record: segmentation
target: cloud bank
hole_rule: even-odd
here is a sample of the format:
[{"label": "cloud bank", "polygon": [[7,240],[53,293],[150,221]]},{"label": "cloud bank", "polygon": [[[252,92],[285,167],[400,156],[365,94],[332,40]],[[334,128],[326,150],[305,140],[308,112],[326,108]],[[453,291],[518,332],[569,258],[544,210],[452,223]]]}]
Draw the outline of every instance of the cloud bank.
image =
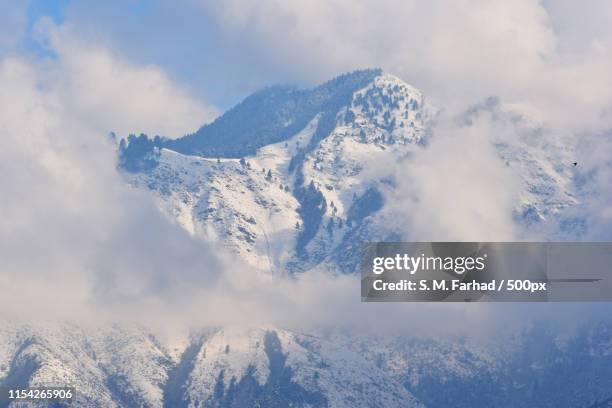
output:
[{"label": "cloud bank", "polygon": [[55,314],[78,314],[115,303],[117,307],[145,295],[165,291],[169,293],[188,290],[172,279],[171,270],[179,269],[184,282],[213,281],[223,268],[213,249],[192,240],[178,227],[163,219],[149,197],[126,187],[115,169],[115,146],[108,133],[109,129],[125,132],[136,129],[164,132],[185,132],[188,126],[202,121],[206,110],[172,82],[157,68],[136,66],[114,59],[111,53],[103,49],[82,48],[59,28],[50,27],[50,45],[57,54],[55,59],[35,60],[17,56],[7,56],[0,60],[1,111],[0,188],[2,192],[0,227],[0,278],[4,289],[0,309],[8,316],[28,315],[42,317]]}]

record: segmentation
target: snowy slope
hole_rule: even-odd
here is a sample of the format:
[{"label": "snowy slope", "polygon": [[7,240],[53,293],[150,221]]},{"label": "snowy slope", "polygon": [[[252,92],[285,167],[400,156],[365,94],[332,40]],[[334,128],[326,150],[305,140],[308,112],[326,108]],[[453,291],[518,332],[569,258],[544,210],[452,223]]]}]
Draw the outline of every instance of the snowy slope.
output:
[{"label": "snowy slope", "polygon": [[0,382],[2,386],[33,387],[72,386],[77,388],[75,404],[85,407],[160,406],[163,398],[159,388],[166,380],[166,372],[171,363],[170,358],[149,333],[141,329],[111,327],[98,330],[88,330],[71,325],[53,326],[48,325],[28,326],[6,325],[0,330],[0,339],[4,355],[0,365],[1,369]]},{"label": "snowy slope", "polygon": [[203,341],[195,359],[192,373],[187,381],[185,400],[194,406],[258,406],[365,407],[373,406],[392,407],[414,407],[421,406],[401,385],[375,366],[357,354],[317,338],[271,328],[257,329],[223,329]]}]

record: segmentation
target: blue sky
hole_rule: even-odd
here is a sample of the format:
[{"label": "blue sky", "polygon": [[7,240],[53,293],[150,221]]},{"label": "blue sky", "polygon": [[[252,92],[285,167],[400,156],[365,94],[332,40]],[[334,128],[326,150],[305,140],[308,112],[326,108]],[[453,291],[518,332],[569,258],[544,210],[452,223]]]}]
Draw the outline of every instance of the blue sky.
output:
[{"label": "blue sky", "polygon": [[31,0],[28,5],[28,25],[29,27],[40,18],[44,16],[51,17],[55,22],[60,23],[64,21],[64,9],[72,2],[68,0],[46,1],[42,0]]},{"label": "blue sky", "polygon": [[184,83],[196,94],[223,109],[230,107],[247,94],[274,81],[271,76],[252,75],[248,78],[243,75],[243,61],[248,59],[248,50],[241,50],[238,56],[225,44],[215,31],[204,13],[192,13],[189,7],[176,7],[170,2],[152,1],[113,1],[105,2],[60,0],[56,1],[32,0],[26,2],[1,5],[4,16],[0,20],[7,28],[0,35],[11,39],[5,43],[4,51],[39,57],[54,57],[54,52],[46,44],[37,31],[37,24],[48,18],[57,26],[68,25],[74,28],[75,35],[82,36],[85,41],[110,48],[128,60],[143,65],[153,64],[161,67],[178,81]]}]

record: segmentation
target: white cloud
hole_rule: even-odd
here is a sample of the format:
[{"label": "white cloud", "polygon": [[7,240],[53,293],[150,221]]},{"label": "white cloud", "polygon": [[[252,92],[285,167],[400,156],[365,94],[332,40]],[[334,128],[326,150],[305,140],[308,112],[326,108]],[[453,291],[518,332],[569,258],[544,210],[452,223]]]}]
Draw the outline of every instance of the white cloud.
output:
[{"label": "white cloud", "polygon": [[[231,0],[221,8],[215,2],[201,1],[205,11],[216,16],[231,38],[239,39],[269,58],[304,76],[318,81],[345,71],[365,66],[381,66],[425,91],[439,105],[456,112],[489,96],[498,96],[504,104],[512,105],[546,123],[573,128],[603,128],[612,126],[612,118],[609,113],[612,103],[612,79],[605,73],[612,70],[612,58],[609,50],[612,45],[612,30],[605,26],[606,5],[602,3],[568,7],[567,2],[544,4],[535,0],[502,1],[464,0],[452,2],[434,0],[427,2],[416,1],[384,0],[375,3],[363,1],[299,1],[287,2],[267,1],[255,3],[241,0]],[[576,58],[575,45],[569,44],[576,38],[585,38],[585,49]],[[589,26],[577,37],[572,34]],[[575,12],[580,18],[574,22]]]},{"label": "white cloud", "polygon": [[137,66],[129,63],[108,49],[89,43],[81,43],[68,25],[58,27],[44,19],[38,23],[38,31],[57,55],[57,59],[49,62],[46,83],[52,83],[62,95],[64,105],[74,114],[100,131],[113,131],[122,136],[131,133],[144,133],[169,137],[179,137],[196,130],[203,124],[212,120],[218,113],[214,107],[205,104],[191,96],[187,90],[173,82],[162,69],[156,66]]},{"label": "white cloud", "polygon": [[386,210],[394,225],[401,225],[407,241],[511,241],[518,238],[517,225],[512,218],[513,211],[519,199],[520,180],[503,162],[496,153],[491,136],[510,131],[501,124],[486,116],[480,116],[468,126],[460,127],[453,123],[438,124],[430,146],[411,157],[395,169],[398,186],[388,196]]},{"label": "white cloud", "polygon": [[[57,58],[43,61],[16,56],[0,58],[0,141],[1,198],[0,203],[0,284],[5,289],[0,300],[0,312],[12,317],[26,316],[77,315],[108,307],[120,312],[123,305],[156,296],[173,298],[186,284],[214,280],[222,269],[222,261],[209,246],[191,239],[182,229],[165,221],[148,196],[127,187],[116,170],[115,146],[108,136],[108,130],[144,130],[162,134],[201,120],[204,111],[200,105],[173,84],[158,68],[133,66],[116,59],[109,52],[96,48],[81,49],[61,30],[52,33],[52,45],[58,53]],[[181,270],[180,279],[172,280],[172,268]]]}]

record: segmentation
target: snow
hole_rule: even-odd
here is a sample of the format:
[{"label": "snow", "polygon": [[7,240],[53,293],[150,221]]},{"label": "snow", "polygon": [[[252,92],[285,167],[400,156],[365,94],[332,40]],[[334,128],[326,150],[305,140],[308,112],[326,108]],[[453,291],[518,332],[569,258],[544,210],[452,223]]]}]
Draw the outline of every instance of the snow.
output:
[{"label": "snow", "polygon": [[190,380],[191,384],[188,392],[192,400],[204,401],[212,397],[219,377],[223,373],[225,390],[228,387],[232,378],[239,380],[246,374],[247,370],[251,366],[255,368],[254,375],[259,384],[265,384],[269,374],[267,357],[264,350],[263,334],[265,329],[252,329],[224,328],[216,333],[202,344]]}]

